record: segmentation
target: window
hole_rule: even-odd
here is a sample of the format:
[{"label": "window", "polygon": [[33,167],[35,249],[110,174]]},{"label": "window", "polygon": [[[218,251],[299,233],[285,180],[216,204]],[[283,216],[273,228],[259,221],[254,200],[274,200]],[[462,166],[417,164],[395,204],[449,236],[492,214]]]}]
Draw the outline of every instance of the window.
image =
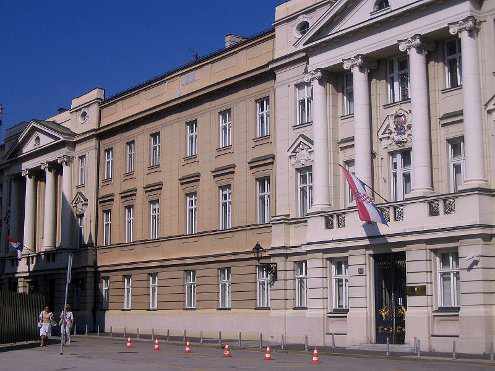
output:
[{"label": "window", "polygon": [[296,86],[297,94],[296,93],[297,98],[297,124],[303,124],[308,123],[312,121],[312,114],[311,110],[312,100],[312,88],[311,84],[307,83],[303,83]]},{"label": "window", "polygon": [[452,88],[460,86],[462,83],[462,61],[461,44],[460,39],[454,39],[446,42],[445,45],[446,82],[447,88]]},{"label": "window", "polygon": [[158,200],[157,200],[150,201],[150,238],[152,239],[156,239],[159,237],[160,231],[160,204]]},{"label": "window", "polygon": [[462,186],[464,182],[464,170],[465,162],[464,149],[464,145],[463,138],[456,138],[448,142],[449,160],[449,184],[450,192],[457,192]]},{"label": "window", "polygon": [[86,181],[86,155],[82,155],[78,157],[78,185],[81,186],[85,185]]},{"label": "window", "polygon": [[257,308],[270,308],[270,291],[269,280],[268,267],[261,265],[257,267]]},{"label": "window", "polygon": [[299,216],[302,217],[306,216],[308,212],[312,205],[312,172],[311,168],[306,168],[298,170],[298,190]]},{"label": "window", "polygon": [[219,188],[220,200],[220,228],[222,230],[231,228],[232,220],[232,202],[231,200],[232,194],[230,185],[226,185]]},{"label": "window", "polygon": [[394,201],[399,201],[404,199],[406,194],[411,193],[411,153],[410,149],[405,151],[391,153],[392,161],[392,197]]},{"label": "window", "polygon": [[270,177],[265,177],[257,180],[258,205],[258,224],[265,224],[270,222],[271,215],[270,206]]},{"label": "window", "polygon": [[124,276],[124,305],[123,309],[130,310],[132,306],[132,277],[130,276]]},{"label": "window", "polygon": [[269,97],[265,97],[256,101],[257,117],[257,137],[269,136],[270,132],[270,112]]},{"label": "window", "polygon": [[103,242],[105,246],[107,246],[111,244],[111,210],[104,210],[103,213]]},{"label": "window", "polygon": [[188,308],[195,308],[196,306],[196,272],[194,271],[185,271],[185,286],[186,298],[185,307]]},{"label": "window", "polygon": [[352,72],[347,72],[344,74],[343,95],[343,114],[345,115],[349,115],[354,114],[354,106],[353,83],[353,77]]},{"label": "window", "polygon": [[305,308],[307,305],[307,262],[305,261],[295,262],[295,288],[296,292],[295,299],[295,306],[298,308]]},{"label": "window", "polygon": [[158,273],[150,273],[149,276],[149,309],[153,309],[151,310],[157,309],[157,305],[158,301],[157,302],[158,290]]},{"label": "window", "polygon": [[134,215],[133,210],[134,210],[133,206],[126,206],[125,209],[125,243],[129,243],[133,242],[133,233]]},{"label": "window", "polygon": [[231,268],[220,268],[219,271],[219,308],[226,309],[231,307]]},{"label": "window", "polygon": [[135,156],[135,141],[130,141],[126,143],[126,173],[130,173],[134,172]]},{"label": "window", "polygon": [[438,258],[438,274],[439,296],[439,307],[458,307],[460,304],[460,289],[459,266],[458,252],[446,252],[440,254]]},{"label": "window", "polygon": [[84,244],[84,216],[82,215],[77,215],[76,220],[77,218],[78,234],[78,242],[79,246],[83,246]]},{"label": "window", "polygon": [[389,8],[390,7],[389,2],[388,0],[377,0],[375,3],[373,10],[373,11],[377,11]]},{"label": "window", "polygon": [[197,155],[197,121],[195,120],[186,123],[186,156],[193,156]]},{"label": "window", "polygon": [[198,204],[197,193],[193,192],[186,195],[186,234],[195,234],[197,231],[197,212]]},{"label": "window", "polygon": [[232,127],[231,114],[231,110],[227,109],[219,113],[219,124],[220,128],[219,135],[219,140],[220,148],[226,147],[231,145],[231,133]]},{"label": "window", "polygon": [[159,166],[160,164],[160,133],[154,133],[150,135],[150,166]]},{"label": "window", "polygon": [[109,300],[109,277],[103,277],[101,286],[102,308],[104,309],[108,308]]},{"label": "window", "polygon": [[[354,204],[354,197],[350,187],[344,176],[345,192],[345,202],[346,206],[353,206]],[[355,164],[354,160],[349,161],[345,162],[345,167],[349,172],[350,173],[354,173],[355,169]]]},{"label": "window", "polygon": [[409,65],[407,56],[402,56],[389,59],[387,64],[388,68],[388,97],[389,103],[392,103],[402,101],[409,99]]},{"label": "window", "polygon": [[113,148],[109,148],[104,151],[105,159],[105,163],[104,180],[108,180],[112,179],[113,171]]},{"label": "window", "polygon": [[333,294],[333,301],[332,306],[334,310],[344,309],[348,309],[348,265],[347,260],[333,260],[331,267],[332,286]]}]

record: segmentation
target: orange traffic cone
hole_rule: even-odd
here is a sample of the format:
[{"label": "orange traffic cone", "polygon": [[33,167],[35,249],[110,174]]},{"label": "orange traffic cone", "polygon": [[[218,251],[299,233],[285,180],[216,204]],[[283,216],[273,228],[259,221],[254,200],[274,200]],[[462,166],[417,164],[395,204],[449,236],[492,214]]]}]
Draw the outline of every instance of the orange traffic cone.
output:
[{"label": "orange traffic cone", "polygon": [[315,348],[312,354],[312,362],[310,363],[315,364],[319,364],[320,362],[319,357],[318,350]]},{"label": "orange traffic cone", "polygon": [[160,345],[157,337],[154,342],[154,345],[153,350],[156,352],[160,351]]},{"label": "orange traffic cone", "polygon": [[132,346],[132,342],[130,337],[127,338],[126,346],[127,348],[131,348]]},{"label": "orange traffic cone", "polygon": [[185,353],[191,353],[192,351],[191,346],[189,341],[186,341],[185,349]]},{"label": "orange traffic cone", "polygon": [[232,357],[232,356],[229,345],[227,343],[224,348],[224,352],[223,353],[224,357]]},{"label": "orange traffic cone", "polygon": [[267,346],[264,358],[264,360],[269,361],[271,361],[272,360],[271,351],[270,347],[268,346]]}]

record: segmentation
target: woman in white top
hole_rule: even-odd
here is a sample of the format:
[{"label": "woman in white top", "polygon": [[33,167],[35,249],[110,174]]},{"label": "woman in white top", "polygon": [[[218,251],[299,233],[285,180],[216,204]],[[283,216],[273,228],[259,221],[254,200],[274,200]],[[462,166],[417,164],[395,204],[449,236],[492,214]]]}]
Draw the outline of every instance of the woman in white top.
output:
[{"label": "woman in white top", "polygon": [[62,311],[60,317],[60,321],[59,323],[61,327],[61,332],[64,337],[65,343],[70,344],[71,340],[70,333],[71,335],[71,329],[74,321],[74,317],[70,307],[68,304],[65,307],[65,311]]},{"label": "woman in white top", "polygon": [[49,311],[49,307],[45,306],[44,310],[39,314],[39,319],[38,326],[40,329],[40,335],[41,341],[40,346],[43,347],[48,345],[48,337],[51,336],[51,329],[53,318],[53,313]]}]

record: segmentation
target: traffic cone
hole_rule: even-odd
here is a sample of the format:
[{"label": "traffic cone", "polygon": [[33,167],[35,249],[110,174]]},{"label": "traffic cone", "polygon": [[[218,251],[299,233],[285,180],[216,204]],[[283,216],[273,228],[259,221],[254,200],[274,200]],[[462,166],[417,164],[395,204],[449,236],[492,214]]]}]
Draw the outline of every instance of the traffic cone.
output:
[{"label": "traffic cone", "polygon": [[224,348],[224,352],[223,353],[224,357],[229,358],[227,357],[232,357],[232,356],[229,345],[227,343]]},{"label": "traffic cone", "polygon": [[312,362],[310,363],[315,364],[315,365],[320,363],[319,357],[318,350],[315,348],[312,354]]},{"label": "traffic cone", "polygon": [[160,350],[160,345],[157,337],[154,342],[154,346],[153,349],[155,352],[159,352]]},{"label": "traffic cone", "polygon": [[130,337],[127,338],[126,346],[127,348],[131,348],[132,346],[132,342]]},{"label": "traffic cone", "polygon": [[185,349],[185,353],[191,353],[192,351],[191,346],[189,341],[186,341]]},{"label": "traffic cone", "polygon": [[271,361],[272,360],[271,351],[270,347],[268,346],[267,346],[264,358],[264,360],[269,361]]}]

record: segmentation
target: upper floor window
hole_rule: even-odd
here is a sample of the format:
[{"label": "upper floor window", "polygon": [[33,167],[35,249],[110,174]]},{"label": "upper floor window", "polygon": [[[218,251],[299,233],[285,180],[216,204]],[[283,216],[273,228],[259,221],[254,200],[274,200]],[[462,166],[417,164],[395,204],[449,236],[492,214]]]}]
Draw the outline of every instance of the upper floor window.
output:
[{"label": "upper floor window", "polygon": [[303,308],[307,306],[307,261],[301,261],[295,263],[295,302],[295,306],[299,308]]},{"label": "upper floor window", "polygon": [[84,215],[77,215],[76,219],[77,223],[78,231],[78,242],[80,247],[84,245]]},{"label": "upper floor window", "polygon": [[109,300],[109,286],[110,284],[109,277],[104,277],[102,278],[101,287],[101,305],[102,309],[106,309],[108,308]]},{"label": "upper floor window", "polygon": [[394,201],[399,201],[404,199],[405,195],[411,192],[411,151],[406,149],[405,151],[395,152],[391,154],[392,161],[391,162],[392,169],[391,170],[392,176],[392,180],[391,184],[392,188],[392,197]]},{"label": "upper floor window", "polygon": [[135,141],[130,141],[126,143],[126,173],[130,173],[134,172],[135,162]]},{"label": "upper floor window", "polygon": [[462,85],[462,62],[461,43],[460,39],[456,38],[445,42],[445,49],[446,81],[447,88],[453,88]]},{"label": "upper floor window", "polygon": [[333,309],[348,309],[348,268],[347,259],[339,259],[332,261],[331,267],[332,271],[331,272],[332,282],[333,298],[332,303]]},{"label": "upper floor window", "polygon": [[158,200],[153,200],[149,202],[150,208],[150,238],[152,239],[156,239],[159,237],[160,231],[160,204]]},{"label": "upper floor window", "polygon": [[459,258],[457,252],[443,252],[438,257],[438,288],[439,298],[438,303],[439,307],[458,307],[460,302],[460,295]]},{"label": "upper floor window", "polygon": [[185,307],[190,309],[196,307],[196,271],[185,271],[185,295],[186,293]]},{"label": "upper floor window", "polygon": [[308,212],[312,205],[312,171],[311,167],[308,168],[300,169],[297,174],[298,180],[298,185],[297,183],[298,191],[298,206],[299,216],[303,217],[307,215]]},{"label": "upper floor window", "polygon": [[377,0],[375,3],[374,8],[373,6],[373,11],[377,11],[389,8],[390,6],[389,1],[387,0]]},{"label": "upper floor window", "polygon": [[343,87],[343,115],[349,115],[354,114],[354,105],[353,82],[353,77],[352,72],[347,72],[342,76],[344,76]]},{"label": "upper floor window", "polygon": [[220,268],[218,272],[219,272],[219,308],[226,309],[231,307],[231,268]]},{"label": "upper floor window", "polygon": [[388,95],[389,103],[392,103],[402,101],[409,99],[409,65],[407,56],[402,56],[389,59],[387,64],[388,84]]},{"label": "upper floor window", "polygon": [[197,121],[195,120],[186,123],[186,156],[189,156],[188,157],[197,155]]},{"label": "upper floor window", "polygon": [[[354,205],[354,196],[350,187],[347,181],[344,178],[345,196],[345,204],[346,206],[350,206]],[[350,160],[345,162],[345,167],[349,172],[350,173],[354,173],[355,169],[355,164],[354,160]]]},{"label": "upper floor window", "polygon": [[448,141],[449,169],[449,188],[450,192],[457,192],[462,186],[464,182],[464,168],[465,164],[464,147],[464,143],[463,138],[456,138]]},{"label": "upper floor window", "polygon": [[82,155],[78,157],[78,185],[80,186],[85,185],[86,181],[86,155]]},{"label": "upper floor window", "polygon": [[221,148],[229,146],[232,144],[231,134],[232,128],[232,123],[231,112],[230,108],[220,112],[219,115],[219,147]]},{"label": "upper floor window", "polygon": [[154,133],[150,135],[150,166],[159,166],[160,164],[160,133]]},{"label": "upper floor window", "polygon": [[231,228],[232,224],[232,193],[230,185],[226,185],[219,188],[220,212],[220,229],[222,230]]},{"label": "upper floor window", "polygon": [[105,164],[104,179],[107,180],[112,179],[113,171],[113,148],[106,148],[104,152],[105,160]]},{"label": "upper floor window", "polygon": [[256,101],[257,119],[257,137],[269,136],[270,132],[270,112],[269,97],[265,97]]},{"label": "upper floor window", "polygon": [[197,231],[197,210],[198,204],[197,193],[193,192],[186,195],[186,234],[195,234]]},{"label": "upper floor window", "polygon": [[297,111],[297,125],[301,124],[308,123],[312,121],[312,108],[311,110],[312,102],[312,87],[310,83],[302,83],[296,86]]},{"label": "upper floor window", "polygon": [[111,210],[104,210],[103,213],[103,243],[106,247],[107,246],[111,244]]},{"label": "upper floor window", "polygon": [[268,267],[265,265],[257,266],[257,308],[266,308],[270,307],[270,289]]},{"label": "upper floor window", "polygon": [[134,207],[132,206],[126,206],[125,209],[125,243],[129,243],[133,242],[133,236],[134,216]]},{"label": "upper floor window", "polygon": [[124,276],[124,299],[123,308],[129,311],[132,307],[132,278],[129,274],[129,276]]},{"label": "upper floor window", "polygon": [[153,309],[151,310],[157,309],[158,303],[157,301],[158,297],[158,273],[150,273],[149,276],[149,309]]},{"label": "upper floor window", "polygon": [[261,224],[269,223],[271,215],[270,208],[270,177],[265,177],[257,180],[258,205],[258,223]]}]

